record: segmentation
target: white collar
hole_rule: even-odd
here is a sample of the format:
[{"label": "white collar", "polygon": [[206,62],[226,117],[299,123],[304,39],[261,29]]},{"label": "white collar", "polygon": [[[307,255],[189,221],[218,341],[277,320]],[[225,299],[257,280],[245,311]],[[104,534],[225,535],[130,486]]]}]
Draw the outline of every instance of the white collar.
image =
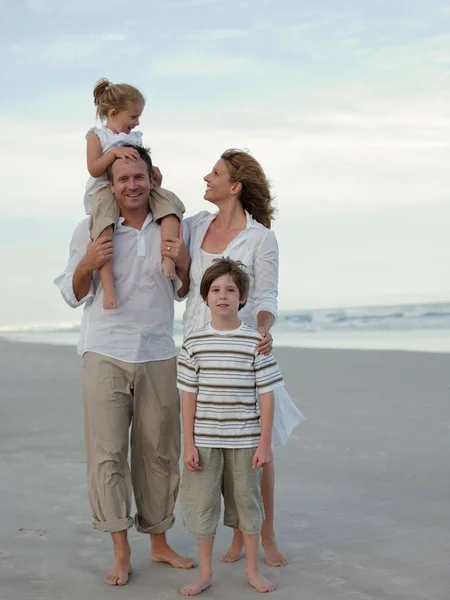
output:
[{"label": "white collar", "polygon": [[[247,226],[246,224],[246,229],[255,226],[257,223],[249,213],[244,209],[244,212],[246,216]],[[208,222],[211,222],[219,215],[220,211],[216,211],[215,213],[209,213],[207,217]]]},{"label": "white collar", "polygon": [[[149,213],[146,218],[141,229],[141,232],[145,228],[153,221],[153,217],[151,213]],[[125,218],[121,216],[120,216],[117,223],[117,229],[126,229],[129,227],[124,225],[123,225]]]}]

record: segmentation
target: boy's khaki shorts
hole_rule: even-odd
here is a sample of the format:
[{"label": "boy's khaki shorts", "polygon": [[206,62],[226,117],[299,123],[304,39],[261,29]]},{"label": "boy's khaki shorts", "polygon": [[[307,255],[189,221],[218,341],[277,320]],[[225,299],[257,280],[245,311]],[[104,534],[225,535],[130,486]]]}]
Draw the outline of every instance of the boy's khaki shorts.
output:
[{"label": "boy's khaki shorts", "polygon": [[252,462],[256,448],[208,448],[198,447],[200,465],[203,471],[189,471],[185,466],[181,480],[180,495],[181,513],[185,527],[190,533],[198,538],[214,538],[220,517],[221,497],[223,492],[225,509],[224,516],[224,525],[238,529],[245,534],[256,534],[260,532],[264,518],[264,513],[260,487],[262,468],[253,469]]},{"label": "boy's khaki shorts", "polygon": [[[113,194],[109,186],[105,186],[96,192],[92,199],[90,214],[90,237],[94,242],[107,227],[116,225],[120,215],[120,211]],[[150,193],[149,200],[149,205],[154,221],[159,221],[164,217],[173,214],[181,221],[185,211],[185,207],[179,198],[171,191],[158,187],[153,187]]]}]

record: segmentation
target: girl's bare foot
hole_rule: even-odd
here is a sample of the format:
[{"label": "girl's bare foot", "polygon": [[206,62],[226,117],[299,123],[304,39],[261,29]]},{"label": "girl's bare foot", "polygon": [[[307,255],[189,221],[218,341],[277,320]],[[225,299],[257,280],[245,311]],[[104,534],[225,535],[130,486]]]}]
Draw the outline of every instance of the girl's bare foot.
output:
[{"label": "girl's bare foot", "polygon": [[280,551],[278,547],[274,536],[266,539],[262,539],[262,545],[265,552],[266,558],[266,564],[274,567],[278,567],[287,566],[288,562],[284,555]]},{"label": "girl's bare foot", "polygon": [[174,261],[170,258],[165,256],[162,260],[162,271],[165,276],[170,280],[174,280],[177,278]]},{"label": "girl's bare foot", "polygon": [[122,549],[115,549],[115,562],[113,568],[104,579],[104,581],[107,585],[114,586],[122,586],[126,585],[132,572],[130,561],[130,550]]},{"label": "girl's bare foot", "polygon": [[232,542],[230,547],[228,551],[224,554],[220,556],[220,560],[225,563],[231,563],[239,561],[242,558],[243,540],[241,532],[239,530],[235,530],[233,536]]},{"label": "girl's bare foot", "polygon": [[107,310],[113,309],[117,308],[117,303],[116,299],[115,294],[114,292],[110,292],[108,293],[105,289],[104,291],[104,295],[103,308]]},{"label": "girl's bare foot", "polygon": [[201,576],[192,583],[185,586],[181,588],[180,593],[186,596],[195,596],[199,594],[203,591],[210,587],[211,583],[211,577],[203,577]]},{"label": "girl's bare foot", "polygon": [[251,586],[255,588],[258,592],[265,593],[271,592],[276,589],[276,585],[264,577],[258,572],[253,573],[255,574],[248,575],[248,581]]}]

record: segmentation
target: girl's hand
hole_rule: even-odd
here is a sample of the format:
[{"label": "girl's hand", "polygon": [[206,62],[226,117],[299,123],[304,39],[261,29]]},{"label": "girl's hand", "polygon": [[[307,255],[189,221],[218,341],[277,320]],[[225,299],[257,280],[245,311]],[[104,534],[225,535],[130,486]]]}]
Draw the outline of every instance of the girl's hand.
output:
[{"label": "girl's hand", "polygon": [[263,445],[260,444],[257,449],[254,455],[252,464],[253,468],[263,467],[264,465],[269,464],[273,462],[273,455],[271,446]]},{"label": "girl's hand", "polygon": [[151,178],[150,183],[152,187],[161,187],[163,178],[162,174],[159,168],[155,166],[153,166],[153,174]]},{"label": "girl's hand", "polygon": [[199,456],[197,448],[194,444],[190,444],[184,448],[184,452],[183,461],[187,469],[191,471],[202,471],[203,469],[199,464]]},{"label": "girl's hand", "polygon": [[120,146],[113,149],[114,155],[116,159],[122,159],[126,161],[131,160],[138,160],[140,157],[138,152],[133,148]]},{"label": "girl's hand", "polygon": [[273,346],[273,340],[272,336],[270,332],[266,332],[264,328],[260,327],[258,330],[263,337],[263,338],[257,345],[257,350],[259,354],[268,355],[271,353]]}]

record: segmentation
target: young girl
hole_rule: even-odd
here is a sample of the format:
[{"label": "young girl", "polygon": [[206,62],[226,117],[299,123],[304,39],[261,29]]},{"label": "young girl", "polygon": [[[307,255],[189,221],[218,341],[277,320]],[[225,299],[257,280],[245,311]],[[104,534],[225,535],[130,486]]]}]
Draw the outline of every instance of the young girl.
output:
[{"label": "young girl", "polygon": [[[115,225],[119,217],[119,210],[109,186],[106,173],[108,168],[116,159],[136,160],[140,157],[135,150],[124,145],[142,145],[142,133],[134,130],[139,124],[139,120],[145,105],[145,98],[139,90],[129,84],[113,84],[107,79],[101,79],[96,84],[93,94],[98,116],[104,124],[100,128],[92,127],[86,135],[87,145],[87,166],[91,176],[87,182],[84,200],[86,213],[90,215],[90,233],[93,241],[102,236],[111,236]],[[174,193],[156,186],[161,182],[161,176],[158,169],[151,182],[152,186],[149,200],[150,210],[155,221],[160,221],[162,240],[178,237],[179,223],[185,210],[182,203]],[[99,270],[104,293],[104,309],[113,309],[117,307],[112,266],[112,259]],[[172,259],[165,257],[162,260],[162,270],[169,279],[175,279],[175,265]]]}]

